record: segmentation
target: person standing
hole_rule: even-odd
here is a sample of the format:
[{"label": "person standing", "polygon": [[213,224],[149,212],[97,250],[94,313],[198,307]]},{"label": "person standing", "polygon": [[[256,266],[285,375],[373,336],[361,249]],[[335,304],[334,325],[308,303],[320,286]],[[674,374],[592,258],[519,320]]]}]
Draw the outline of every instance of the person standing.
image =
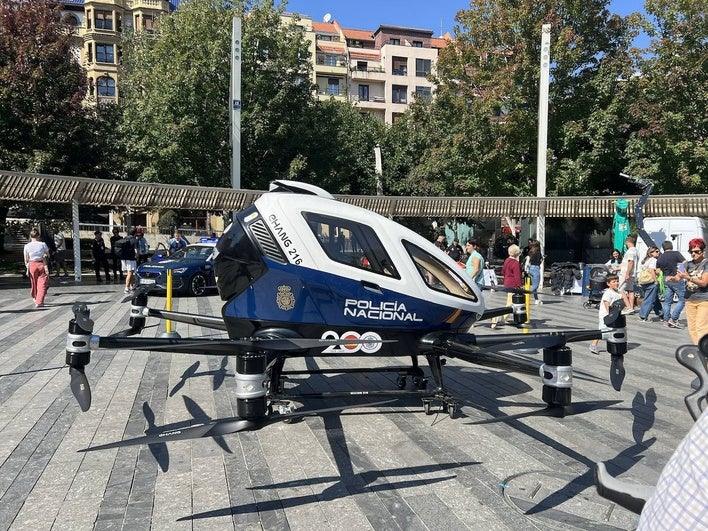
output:
[{"label": "person standing", "polygon": [[447,248],[445,236],[443,234],[439,234],[436,238],[436,241],[434,242],[435,246],[442,250],[444,252],[446,252]]},{"label": "person standing", "polygon": [[[663,305],[663,313],[664,325],[674,328],[684,328],[679,322],[680,315],[685,305],[686,282],[678,275],[678,266],[686,261],[682,253],[673,249],[673,244],[669,239],[662,243],[663,254],[657,259],[657,267],[663,272],[664,278],[665,295]],[[675,298],[676,296],[677,302],[672,311],[671,307]]]},{"label": "person standing", "polygon": [[[180,230],[175,230],[172,238],[168,239],[168,247],[167,252],[168,256],[172,256],[176,252],[180,250],[185,248],[189,243],[186,239],[182,237]],[[339,246],[343,251],[344,247],[343,238],[341,244],[338,237],[338,243]],[[340,236],[343,236],[343,233],[340,233]]]},{"label": "person standing", "polygon": [[705,256],[705,241],[701,238],[693,238],[689,243],[689,250],[692,259],[686,262],[684,272],[679,267],[678,277],[686,281],[685,305],[688,329],[693,344],[698,345],[699,340],[708,333],[708,260]]},{"label": "person standing", "polygon": [[[598,316],[598,326],[599,330],[604,332],[609,330],[603,319],[610,313],[610,308],[615,301],[622,299],[622,294],[618,291],[619,281],[619,276],[614,273],[608,273],[605,279],[608,288],[604,290],[599,307]],[[599,339],[594,339],[588,349],[594,354],[598,354],[599,353],[598,349]]]},{"label": "person standing", "polygon": [[610,259],[604,264],[609,270],[610,272],[614,273],[618,273],[621,269],[620,265],[622,260],[622,255],[618,249],[613,249]]},{"label": "person standing", "polygon": [[149,245],[146,239],[141,227],[138,227],[135,236],[137,240],[139,247],[139,255],[137,265],[147,262],[149,255]]},{"label": "person standing", "polygon": [[112,235],[110,238],[110,253],[112,265],[113,275],[114,279],[120,278],[120,282],[124,280],[124,276],[121,267],[120,259],[118,257],[115,251],[115,245],[118,240],[122,239],[119,229],[115,226],[112,230]]},{"label": "person standing", "polygon": [[638,281],[642,290],[642,301],[639,311],[639,319],[644,322],[648,321],[649,315],[652,310],[659,316],[663,318],[662,305],[658,299],[659,287],[656,264],[659,253],[659,248],[652,246],[648,248],[646,255],[641,263]]},{"label": "person standing", "polygon": [[102,236],[102,232],[97,230],[94,233],[95,238],[92,242],[92,247],[91,247],[94,264],[94,269],[97,283],[103,282],[100,275],[101,269],[105,270],[106,282],[111,282],[110,269],[107,258],[105,243]]},{"label": "person standing", "polygon": [[61,269],[62,271],[63,269],[65,278],[69,276],[66,266],[66,242],[63,233],[59,230],[55,228],[53,238],[55,246],[56,276],[59,277]]},{"label": "person standing", "polygon": [[530,288],[536,305],[544,304],[538,297],[538,290],[541,280],[541,266],[543,259],[543,255],[540,248],[540,241],[533,239],[530,244],[528,253],[529,261],[529,270],[528,272],[531,278],[531,286]]},{"label": "person standing", "polygon": [[121,261],[121,268],[125,275],[125,287],[124,292],[129,293],[135,289],[132,285],[133,275],[137,267],[137,262],[139,255],[139,244],[136,235],[138,234],[137,230],[132,230],[129,242],[129,252],[123,252],[123,257]]},{"label": "person standing", "polygon": [[622,310],[622,314],[632,314],[637,312],[634,307],[635,301],[634,287],[635,283],[636,272],[638,261],[638,253],[636,249],[636,237],[631,235],[626,238],[625,243],[627,250],[624,255],[621,263],[619,276],[620,280],[619,291],[622,295],[623,300],[626,307]]},{"label": "person standing", "polygon": [[446,252],[454,261],[459,262],[462,258],[463,250],[459,243],[459,239],[455,238],[452,244],[447,248]]},{"label": "person standing", "polygon": [[[503,282],[503,286],[509,288],[522,288],[522,280],[521,267],[519,261],[521,250],[517,244],[511,244],[508,249],[509,256],[505,259],[502,268]],[[506,306],[510,306],[513,301],[513,293],[508,291],[507,296]],[[506,324],[509,314],[506,314],[500,318],[502,323]],[[498,319],[493,317],[491,327],[496,328]]]},{"label": "person standing", "polygon": [[466,273],[480,286],[484,286],[484,269],[483,271],[484,260],[483,256],[478,252],[476,240],[471,239],[466,242],[466,250],[469,255],[466,264]]},{"label": "person standing", "polygon": [[40,308],[44,306],[44,301],[48,290],[49,274],[49,249],[45,242],[40,240],[40,231],[36,228],[32,228],[30,232],[30,242],[25,245],[23,251],[24,257],[24,261],[31,284],[31,295],[35,304],[34,308]]}]

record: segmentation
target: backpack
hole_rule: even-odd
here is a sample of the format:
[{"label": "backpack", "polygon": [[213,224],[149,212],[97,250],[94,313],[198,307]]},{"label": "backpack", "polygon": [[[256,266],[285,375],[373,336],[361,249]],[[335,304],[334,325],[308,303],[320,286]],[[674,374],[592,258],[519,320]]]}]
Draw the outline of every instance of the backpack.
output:
[{"label": "backpack", "polygon": [[127,260],[135,260],[134,246],[132,241],[132,237],[126,237],[118,240],[114,243],[113,252],[116,257],[120,259]]}]

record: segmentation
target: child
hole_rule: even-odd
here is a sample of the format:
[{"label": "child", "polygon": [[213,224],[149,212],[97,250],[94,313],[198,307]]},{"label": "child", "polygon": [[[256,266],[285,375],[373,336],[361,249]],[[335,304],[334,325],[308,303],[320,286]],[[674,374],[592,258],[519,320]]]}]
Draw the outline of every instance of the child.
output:
[{"label": "child", "polygon": [[[602,331],[608,331],[606,324],[604,323],[604,319],[609,313],[611,305],[616,301],[622,299],[622,294],[618,291],[619,283],[619,277],[616,273],[611,273],[606,276],[606,283],[608,287],[603,293],[599,308],[599,312],[598,316],[599,320],[599,329]],[[594,354],[598,354],[599,353],[598,349],[599,339],[594,339],[588,349]]]}]

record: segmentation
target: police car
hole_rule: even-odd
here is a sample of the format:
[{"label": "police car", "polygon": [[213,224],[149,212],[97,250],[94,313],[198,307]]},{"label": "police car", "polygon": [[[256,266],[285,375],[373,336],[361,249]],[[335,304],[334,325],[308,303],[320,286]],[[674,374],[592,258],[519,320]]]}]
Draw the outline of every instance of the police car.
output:
[{"label": "police car", "polygon": [[159,261],[153,260],[140,265],[137,269],[136,274],[140,285],[154,286],[159,289],[167,290],[167,271],[172,270],[172,287],[173,293],[180,293],[198,296],[203,295],[207,290],[216,288],[216,284],[213,265],[216,252],[216,244],[219,238],[201,238],[199,243],[189,245],[166,258]]}]

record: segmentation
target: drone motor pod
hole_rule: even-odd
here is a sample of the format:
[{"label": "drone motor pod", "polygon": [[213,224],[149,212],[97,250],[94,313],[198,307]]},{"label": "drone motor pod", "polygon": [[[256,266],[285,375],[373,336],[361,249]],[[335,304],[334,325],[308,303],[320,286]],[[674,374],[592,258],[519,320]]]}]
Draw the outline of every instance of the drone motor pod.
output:
[{"label": "drone motor pod", "polygon": [[65,363],[70,366],[71,383],[70,385],[73,393],[83,411],[87,411],[90,407],[91,403],[91,393],[89,384],[84,371],[85,366],[90,362],[90,351],[91,332],[83,329],[77,322],[76,318],[70,320],[67,338]]},{"label": "drone motor pod", "polygon": [[572,350],[566,345],[557,347],[543,348],[543,363],[539,369],[543,385],[542,394],[542,400],[550,406],[559,406],[564,407],[571,404],[573,374],[572,373]]},{"label": "drone motor pod", "polygon": [[528,319],[526,311],[525,301],[525,297],[523,294],[515,293],[512,296],[513,321],[516,325],[520,325],[527,322]]},{"label": "drone motor pod", "polygon": [[617,316],[611,323],[606,323],[612,330],[603,333],[603,337],[606,341],[608,353],[611,355],[610,380],[615,391],[621,391],[621,386],[625,377],[624,360],[624,354],[628,352],[627,343],[626,318],[619,312]]},{"label": "drone motor pod", "polygon": [[129,322],[130,326],[133,331],[140,332],[144,328],[146,321],[145,313],[147,312],[148,297],[146,292],[142,290],[137,290],[131,300],[130,314]]},{"label": "drone motor pod", "polygon": [[235,377],[236,383],[237,415],[243,419],[253,419],[265,417],[267,406],[266,391],[268,379],[266,373],[267,357],[265,352],[246,352],[237,354]]}]

